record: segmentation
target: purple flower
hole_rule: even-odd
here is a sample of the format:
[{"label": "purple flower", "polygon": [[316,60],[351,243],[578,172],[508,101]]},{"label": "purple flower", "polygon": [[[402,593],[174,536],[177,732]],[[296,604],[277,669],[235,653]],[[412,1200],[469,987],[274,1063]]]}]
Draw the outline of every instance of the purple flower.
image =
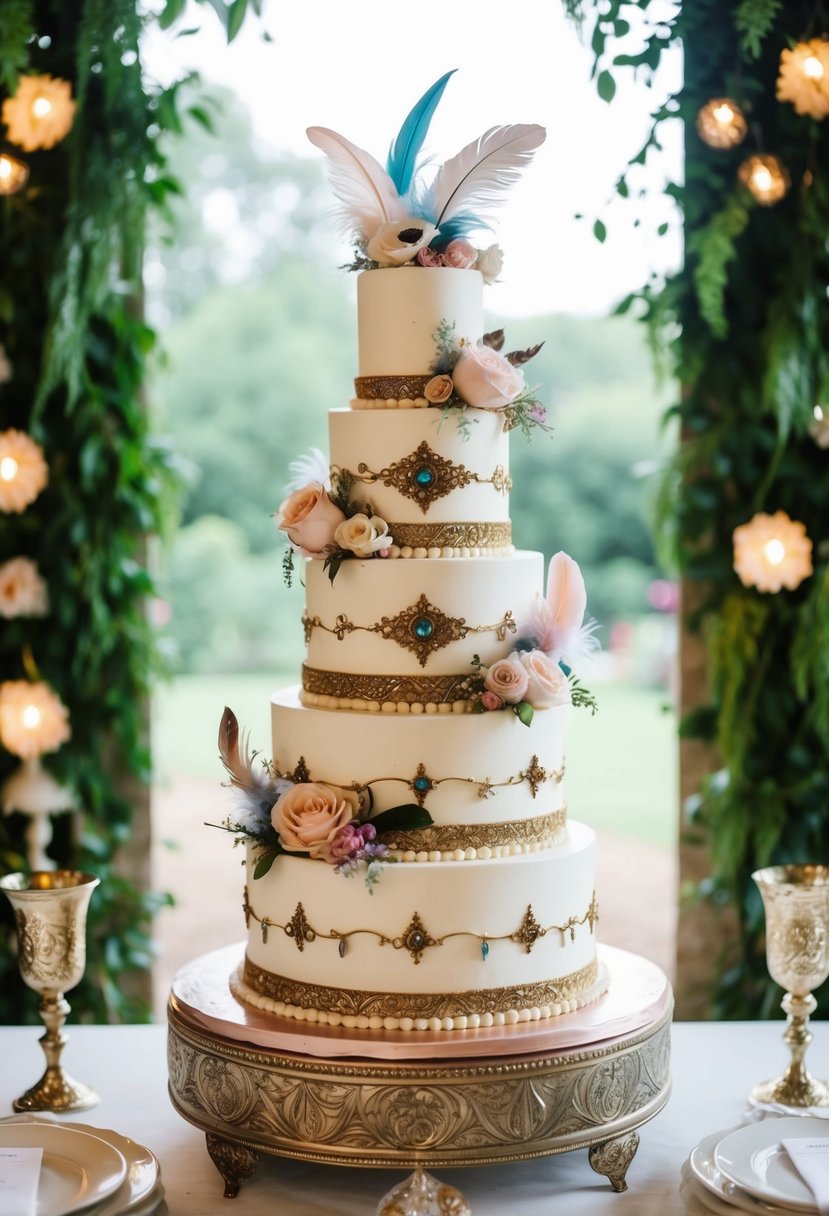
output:
[{"label": "purple flower", "polygon": [[533,421],[539,423],[544,423],[547,418],[547,411],[543,404],[534,401],[527,411],[527,416]]}]

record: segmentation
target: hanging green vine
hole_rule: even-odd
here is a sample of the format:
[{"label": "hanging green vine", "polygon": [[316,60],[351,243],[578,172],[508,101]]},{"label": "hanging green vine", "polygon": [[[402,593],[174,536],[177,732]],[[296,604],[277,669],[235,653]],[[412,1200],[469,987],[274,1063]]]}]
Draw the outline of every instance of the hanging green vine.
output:
[{"label": "hanging green vine", "polygon": [[[49,484],[24,511],[0,510],[0,565],[20,556],[34,562],[48,590],[49,614],[31,617],[3,611],[0,632],[0,682],[37,678],[50,684],[68,710],[72,738],[44,763],[82,809],[76,814],[56,816],[50,855],[58,865],[92,870],[102,878],[89,913],[87,975],[71,997],[76,1016],[97,1020],[146,1018],[147,1003],[135,999],[131,977],[151,966],[151,918],[165,897],[146,892],[124,876],[118,852],[130,838],[133,812],[129,791],[150,778],[147,708],[150,681],[159,666],[159,654],[145,606],[154,589],[145,563],[146,538],[161,527],[163,512],[176,483],[176,457],[150,432],[141,394],[145,367],[156,338],[141,316],[141,262],[146,218],[180,190],[160,147],[165,134],[182,130],[181,81],[162,91],[142,76],[140,36],[147,17],[133,0],[4,0],[0,34],[0,103],[15,96],[24,76],[49,76],[69,83],[75,106],[70,132],[49,148],[21,149],[7,112],[3,150],[26,162],[31,173],[25,190],[0,198],[0,431],[22,430],[43,447]],[[35,1019],[35,998],[18,977],[10,910],[2,900],[0,934],[0,1020],[7,1023]],[[14,813],[0,819],[0,864],[5,872],[26,867],[25,815]],[[237,32],[247,4],[217,5],[228,35]],[[12,773],[18,759],[0,746],[0,784]]]},{"label": "hanging green vine", "polygon": [[[631,195],[630,181],[660,140],[663,123],[680,119],[685,127],[685,184],[670,183],[665,193],[679,206],[685,234],[685,266],[662,282],[652,282],[619,306],[638,310],[684,391],[668,415],[679,423],[684,438],[658,498],[660,542],[686,580],[699,583],[702,604],[688,624],[706,638],[710,657],[710,703],[688,715],[681,733],[716,745],[723,764],[691,802],[691,827],[708,841],[714,873],[698,894],[735,908],[741,930],[737,963],[712,975],[712,1008],[719,1016],[754,1017],[769,1013],[780,996],[767,975],[763,938],[765,916],[750,874],[759,866],[794,861],[826,862],[829,844],[829,454],[829,442],[829,252],[829,122],[798,114],[776,96],[781,50],[829,32],[829,7],[799,0],[700,0],[676,6],[672,14],[647,0],[604,0],[592,33],[596,81],[630,67],[648,80],[668,49],[682,46],[685,67],[684,87],[654,111],[651,134],[620,177],[617,192],[623,201]],[[770,592],[743,585],[734,570],[733,532],[756,514],[779,511],[802,523],[813,545],[814,572],[794,588]],[[705,102],[726,96],[739,103],[749,121],[746,142],[727,150],[708,146],[696,131],[695,118]],[[784,163],[792,188],[775,206],[760,206],[737,174],[746,156],[770,151]],[[568,0],[567,8],[585,20],[585,6]],[[822,1013],[829,1009],[829,993],[822,991]],[[601,220],[611,230],[613,207]],[[605,81],[600,96],[614,93]]]}]

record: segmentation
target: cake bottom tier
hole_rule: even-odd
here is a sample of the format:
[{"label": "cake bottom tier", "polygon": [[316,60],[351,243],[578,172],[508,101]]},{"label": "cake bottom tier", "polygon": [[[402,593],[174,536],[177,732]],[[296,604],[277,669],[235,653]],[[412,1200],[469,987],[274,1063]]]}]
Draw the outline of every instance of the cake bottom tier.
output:
[{"label": "cake bottom tier", "polygon": [[565,844],[538,853],[491,860],[385,865],[378,880],[368,886],[362,873],[345,876],[319,861],[281,855],[262,879],[252,879],[255,854],[249,855],[246,894],[248,939],[245,963],[232,982],[235,995],[259,1008],[309,1021],[358,1029],[455,1030],[536,1020],[575,1010],[597,998],[604,989],[596,958],[595,836],[589,828],[573,821]]}]

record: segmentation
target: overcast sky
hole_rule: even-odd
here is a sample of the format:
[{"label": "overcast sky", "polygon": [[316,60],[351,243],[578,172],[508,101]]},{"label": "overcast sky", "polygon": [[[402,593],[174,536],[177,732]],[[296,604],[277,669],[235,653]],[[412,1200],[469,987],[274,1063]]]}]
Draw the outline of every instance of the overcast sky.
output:
[{"label": "overcast sky", "polygon": [[[307,0],[303,3],[269,0],[263,22],[274,41],[262,41],[263,25],[251,16],[240,37],[228,48],[210,7],[194,5],[176,29],[202,25],[199,35],[178,38],[155,30],[146,38],[145,63],[150,74],[166,82],[190,68],[235,90],[252,115],[257,138],[265,148],[319,157],[304,135],[308,125],[330,126],[384,161],[388,146],[413,102],[446,70],[456,68],[432,123],[426,147],[439,164],[492,125],[534,121],[547,127],[547,140],[498,217],[495,237],[505,251],[503,281],[488,290],[487,308],[506,313],[563,312],[602,313],[629,290],[640,285],[651,270],[675,263],[680,245],[676,230],[661,240],[653,235],[658,224],[674,219],[658,192],[661,180],[680,173],[681,147],[678,123],[666,142],[666,151],[638,181],[649,189],[651,197],[623,208],[606,206],[626,159],[639,150],[648,128],[648,113],[667,92],[678,87],[681,65],[674,55],[654,90],[620,75],[618,94],[610,106],[598,99],[589,77],[592,56],[565,18],[559,0],[446,0],[442,6],[402,6],[381,0]],[[598,213],[608,222],[608,240],[601,247],[592,236],[592,222]],[[332,260],[343,260],[332,228]],[[575,221],[576,212],[584,212],[588,221]]]}]

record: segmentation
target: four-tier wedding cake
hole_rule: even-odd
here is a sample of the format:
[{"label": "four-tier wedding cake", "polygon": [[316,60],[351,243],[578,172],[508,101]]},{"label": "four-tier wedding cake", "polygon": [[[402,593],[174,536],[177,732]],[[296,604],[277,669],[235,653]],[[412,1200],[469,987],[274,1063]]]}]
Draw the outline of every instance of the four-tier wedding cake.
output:
[{"label": "four-tier wedding cake", "polygon": [[427,187],[421,180],[419,149],[450,73],[435,84],[409,113],[383,167],[370,155],[327,128],[311,128],[308,136],[328,157],[333,187],[356,238],[359,358],[354,400],[329,415],[329,457],[300,460],[278,520],[289,541],[286,567],[301,563],[307,653],[300,685],[273,697],[273,760],[265,770],[251,762],[230,710],[221,721],[220,750],[233,782],[246,792],[241,808],[227,826],[247,839],[247,956],[230,983],[237,998],[276,1015],[365,1031],[454,1032],[547,1019],[598,999],[607,984],[596,958],[595,834],[568,817],[564,793],[564,723],[570,705],[592,703],[572,670],[590,640],[583,581],[575,561],[558,552],[545,575],[543,555],[512,548],[508,431],[546,431],[545,410],[525,382],[524,366],[539,348],[504,353],[504,334],[484,332],[483,291],[502,269],[499,247],[476,248],[468,238],[544,139],[543,129],[528,124],[493,128],[440,167]]}]

